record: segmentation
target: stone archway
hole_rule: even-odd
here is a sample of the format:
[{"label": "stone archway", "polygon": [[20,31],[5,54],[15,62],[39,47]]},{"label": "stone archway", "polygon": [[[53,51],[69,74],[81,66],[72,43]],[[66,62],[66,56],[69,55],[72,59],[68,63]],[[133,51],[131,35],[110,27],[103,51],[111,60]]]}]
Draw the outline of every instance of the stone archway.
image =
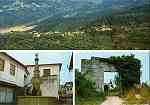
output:
[{"label": "stone archway", "polygon": [[[135,87],[135,85],[139,85],[140,83],[140,77],[141,73],[140,68],[141,68],[141,64],[140,60],[134,57],[134,55],[126,56],[122,55],[124,56],[113,56],[108,58],[92,57],[90,58],[92,59],[82,59],[81,62],[81,72],[87,74],[86,77],[88,79],[94,81],[96,85],[96,89],[100,91],[103,90],[104,82],[104,72],[118,72],[119,80],[120,83],[119,84],[121,94],[124,94],[124,92],[129,90]],[[87,72],[91,72],[90,73],[86,73]]]},{"label": "stone archway", "polygon": [[104,72],[117,72],[117,69],[112,65],[106,62],[100,62],[99,60],[95,59],[95,57],[90,58],[92,59],[82,59],[81,64],[81,72],[84,73],[88,71],[90,72],[86,77],[94,82],[95,82],[96,86],[96,89],[99,90],[104,90]]}]

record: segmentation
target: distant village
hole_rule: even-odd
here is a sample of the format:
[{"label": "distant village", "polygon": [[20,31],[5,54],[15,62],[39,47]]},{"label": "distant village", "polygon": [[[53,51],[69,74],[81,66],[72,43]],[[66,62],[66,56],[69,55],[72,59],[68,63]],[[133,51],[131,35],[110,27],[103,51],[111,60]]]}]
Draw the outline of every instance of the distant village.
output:
[{"label": "distant village", "polygon": [[[30,34],[34,34],[35,36],[40,37],[41,34],[58,34],[63,36],[68,35],[68,36],[81,35],[85,33],[84,31],[75,31],[71,32],[73,31],[68,32],[70,31],[65,32],[57,31],[42,32],[33,31],[29,31],[36,27],[36,25],[32,25],[34,26],[27,26],[29,27],[23,26],[19,26],[11,27],[7,29],[0,29],[0,33],[5,34],[3,33],[16,32],[29,32]],[[110,31],[113,29],[111,28],[106,25],[101,25],[103,26],[94,27],[94,30],[97,31]]]}]

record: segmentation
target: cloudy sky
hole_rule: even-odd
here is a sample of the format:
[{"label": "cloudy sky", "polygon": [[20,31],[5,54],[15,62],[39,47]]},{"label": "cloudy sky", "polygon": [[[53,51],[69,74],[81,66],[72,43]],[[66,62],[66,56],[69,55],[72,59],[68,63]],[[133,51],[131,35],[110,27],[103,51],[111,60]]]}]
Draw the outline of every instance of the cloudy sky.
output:
[{"label": "cloudy sky", "polygon": [[[75,55],[75,68],[81,69],[81,59],[89,59],[92,57],[90,56],[99,57],[107,58],[111,56],[119,56],[126,55],[135,54],[135,57],[139,59],[140,61],[141,59],[141,66],[142,64],[141,71],[142,71],[141,82],[149,82],[150,85],[150,71],[149,67],[150,69],[149,52],[147,51],[95,51],[97,52],[93,51],[88,51],[90,52],[84,51],[80,51],[82,52],[76,52]],[[114,75],[115,77],[116,73],[105,73],[104,76],[104,82],[107,83],[111,80],[113,81],[114,79]]]},{"label": "cloudy sky", "polygon": [[61,84],[63,84],[68,81],[73,81],[73,73],[69,72],[68,67],[69,65],[72,52],[68,51],[62,52],[64,51],[7,51],[7,53],[24,64],[26,65],[29,64],[34,64],[35,54],[36,53],[40,54],[39,55],[39,64],[60,63],[62,63],[61,73],[60,78],[61,76]]}]

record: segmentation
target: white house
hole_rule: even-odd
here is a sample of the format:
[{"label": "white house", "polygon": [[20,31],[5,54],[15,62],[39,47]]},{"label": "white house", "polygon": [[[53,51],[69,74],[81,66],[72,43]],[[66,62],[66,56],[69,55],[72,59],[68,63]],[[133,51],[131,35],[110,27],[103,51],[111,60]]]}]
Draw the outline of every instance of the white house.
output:
[{"label": "white house", "polygon": [[[24,82],[26,78],[25,79],[25,74],[27,77],[29,73],[28,72],[26,69],[26,66],[22,64],[22,63],[10,56],[6,53],[2,52],[0,52],[0,103],[4,103],[11,102],[9,103],[13,102],[14,94],[23,94],[18,90],[20,90],[24,87],[25,83],[26,82]],[[18,93],[15,92],[16,88],[18,91],[17,91]]]},{"label": "white house", "polygon": [[[42,96],[46,96],[57,97],[59,96],[58,92],[60,84],[60,76],[61,64],[59,63],[55,64],[39,64],[40,78],[42,80],[41,87],[40,85]],[[31,78],[32,78],[34,73],[33,73],[35,66],[36,65],[26,65],[26,66]]]}]

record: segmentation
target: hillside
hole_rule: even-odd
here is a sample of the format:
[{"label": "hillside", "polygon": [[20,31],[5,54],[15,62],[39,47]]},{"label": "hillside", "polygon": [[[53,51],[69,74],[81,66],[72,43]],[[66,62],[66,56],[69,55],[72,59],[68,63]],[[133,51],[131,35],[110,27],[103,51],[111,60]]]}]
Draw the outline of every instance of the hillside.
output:
[{"label": "hillside", "polygon": [[[109,37],[112,39],[110,41],[113,43],[108,42],[114,46],[114,48],[119,49],[149,49],[150,40],[150,22],[149,17],[150,19],[149,10],[149,5],[146,5],[142,6],[138,6],[130,9],[126,11],[111,15],[105,16],[102,17],[82,28],[86,31],[90,30],[91,35],[95,35],[106,37],[106,38]],[[102,29],[102,26],[104,26],[112,29],[109,32],[109,34],[101,33],[101,31],[96,31]],[[95,31],[95,34],[94,33],[93,31]],[[105,41],[107,42],[107,40]],[[104,39],[103,40],[104,42]]]},{"label": "hillside", "polygon": [[127,8],[133,7],[138,5],[142,5],[149,0],[3,0],[1,1],[0,2],[0,28],[10,27],[12,26],[19,25],[23,25],[38,24],[39,20],[43,20],[40,24],[44,21],[56,21],[55,18],[60,19],[58,20],[66,21],[66,19],[71,18],[78,18],[79,20],[84,18],[87,22],[86,17],[90,16],[94,16],[92,18],[98,15],[99,16],[101,16],[108,13],[109,14],[111,10],[111,12],[116,11],[116,12],[125,10]]},{"label": "hillside", "polygon": [[61,18],[61,19],[66,16],[71,16],[73,12],[76,13],[83,8],[85,9],[89,7],[89,5],[91,9],[92,8],[98,5],[92,2],[88,2],[83,0],[82,1],[68,0],[31,0],[6,0],[4,1],[0,1],[0,28],[8,27],[17,25],[28,24],[32,24],[37,22],[40,20],[44,20],[49,17],[51,20],[55,18],[56,16]]},{"label": "hillside", "polygon": [[[106,2],[102,2],[100,6],[100,4],[91,3],[96,7],[90,6],[90,2],[84,3],[84,0],[83,0],[82,5],[75,9],[72,9],[66,12],[60,12],[56,14],[51,17],[48,16],[47,18],[38,20],[29,24],[26,24],[30,27],[35,26],[32,30],[29,30],[25,32],[17,32],[13,31],[6,33],[0,34],[0,49],[96,49],[125,49],[149,49],[150,41],[150,19],[149,21],[150,16],[149,11],[150,9],[148,0],[143,0],[142,2],[139,0],[134,0],[131,2],[128,0],[117,2],[119,0],[103,0]],[[70,1],[75,3],[74,0],[70,0]],[[116,9],[115,5],[119,6]],[[24,28],[26,29],[24,25],[23,29]],[[70,8],[72,7],[67,7]]]}]

